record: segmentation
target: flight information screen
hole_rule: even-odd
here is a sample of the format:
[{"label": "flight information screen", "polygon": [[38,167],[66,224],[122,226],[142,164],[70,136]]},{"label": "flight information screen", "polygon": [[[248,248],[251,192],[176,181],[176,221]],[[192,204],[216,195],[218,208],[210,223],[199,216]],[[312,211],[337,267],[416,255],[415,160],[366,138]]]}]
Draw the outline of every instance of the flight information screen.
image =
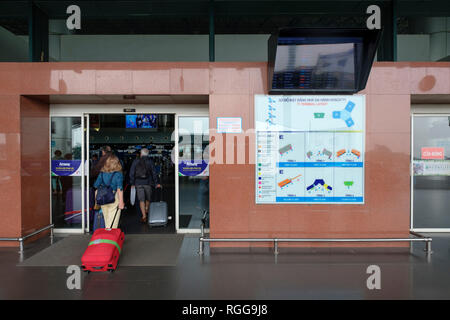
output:
[{"label": "flight information screen", "polygon": [[278,40],[272,85],[272,89],[296,89],[327,90],[331,89],[342,90],[351,90],[355,88],[355,44],[359,39],[341,39],[342,43],[324,43],[330,40],[325,39],[281,38]]}]

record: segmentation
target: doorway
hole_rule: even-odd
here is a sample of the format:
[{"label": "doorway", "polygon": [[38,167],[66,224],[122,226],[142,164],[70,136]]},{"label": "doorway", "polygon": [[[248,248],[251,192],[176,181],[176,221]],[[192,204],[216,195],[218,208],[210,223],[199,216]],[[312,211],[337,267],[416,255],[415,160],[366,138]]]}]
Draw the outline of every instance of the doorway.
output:
[{"label": "doorway", "polygon": [[[150,154],[156,165],[163,187],[161,195],[154,189],[151,201],[158,201],[160,196],[168,205],[168,215],[172,218],[166,227],[151,227],[139,223],[140,210],[138,205],[131,205],[129,195],[130,186],[124,181],[126,207],[121,218],[121,224],[126,233],[199,233],[201,221],[204,212],[209,209],[209,166],[208,162],[209,128],[208,105],[133,105],[133,112],[125,112],[122,105],[51,104],[50,111],[51,118],[50,149],[52,161],[52,179],[50,183],[52,207],[51,217],[56,233],[86,233],[92,230],[93,201],[94,197],[93,177],[89,174],[101,146],[110,146],[122,162],[126,171],[140,149],[146,147],[150,149]],[[156,122],[156,129],[149,126],[133,127],[127,124],[127,119],[135,119],[139,115],[153,115]],[[54,154],[58,149],[62,152],[62,157],[71,152],[71,159],[56,159]],[[186,164],[192,168],[199,164],[201,171],[187,175]],[[62,177],[61,168],[68,166]],[[186,157],[188,153],[193,157],[188,162]],[[182,149],[180,158],[179,145]]]},{"label": "doorway", "polygon": [[[164,233],[175,233],[175,167],[171,158],[175,145],[173,141],[175,114],[89,114],[89,152],[88,157],[90,174],[89,179],[90,195],[94,193],[94,183],[98,175],[97,164],[102,155],[102,148],[107,147],[118,157],[122,165],[124,198],[125,208],[122,212],[119,225],[122,230],[129,234]],[[139,201],[132,191],[131,178],[135,174],[131,171],[133,162],[139,159],[140,151],[145,148],[149,151],[149,156],[154,166],[156,175],[161,188],[151,187],[151,202],[164,201],[167,205],[167,225],[158,227],[150,227],[148,223],[144,223],[140,221],[142,214]],[[89,217],[91,222],[93,217]]]},{"label": "doorway", "polygon": [[82,202],[83,198],[81,194],[82,187],[84,184],[84,176],[80,173],[84,170],[83,155],[83,125],[81,116],[55,116],[51,118],[50,131],[50,138],[51,144],[50,148],[51,168],[51,220],[56,228],[63,228],[69,233],[79,233],[84,230],[86,221],[81,218],[84,214],[82,208]]},{"label": "doorway", "polygon": [[424,232],[450,232],[450,215],[449,211],[450,205],[450,114],[420,114],[414,113],[411,119],[412,134],[411,167],[411,229],[415,231]]},{"label": "doorway", "polygon": [[[178,160],[176,161],[178,165],[178,194],[179,218],[178,227],[188,232],[190,231],[197,232],[202,223],[202,219],[209,210],[209,117],[205,116],[180,116],[177,121],[178,125]],[[206,220],[205,228],[209,228],[209,220]]]}]

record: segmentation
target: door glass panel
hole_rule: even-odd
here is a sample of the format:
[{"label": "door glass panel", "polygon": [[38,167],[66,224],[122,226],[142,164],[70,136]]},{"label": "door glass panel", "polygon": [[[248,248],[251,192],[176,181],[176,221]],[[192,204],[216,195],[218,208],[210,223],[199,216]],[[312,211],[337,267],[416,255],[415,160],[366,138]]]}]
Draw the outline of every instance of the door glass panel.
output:
[{"label": "door glass panel", "polygon": [[413,122],[413,227],[416,228],[450,228],[450,121],[450,117],[444,116],[415,116]]},{"label": "door glass panel", "polygon": [[199,229],[204,210],[209,210],[209,166],[208,162],[209,152],[209,117],[179,117],[178,131],[179,137],[179,201],[179,229]]},{"label": "door glass panel", "polygon": [[81,154],[82,138],[81,117],[53,117],[51,120],[51,174],[52,204],[51,208],[52,220],[56,228],[78,228],[82,228],[81,209]]}]

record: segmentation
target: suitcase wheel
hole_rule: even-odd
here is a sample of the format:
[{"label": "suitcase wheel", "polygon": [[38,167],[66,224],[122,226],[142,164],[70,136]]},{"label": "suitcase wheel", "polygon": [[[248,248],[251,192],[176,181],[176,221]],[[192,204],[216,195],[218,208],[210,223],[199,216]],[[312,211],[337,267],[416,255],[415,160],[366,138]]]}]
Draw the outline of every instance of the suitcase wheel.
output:
[{"label": "suitcase wheel", "polygon": [[111,273],[112,273],[116,270],[114,269],[112,264],[108,264],[108,268],[107,271]]}]

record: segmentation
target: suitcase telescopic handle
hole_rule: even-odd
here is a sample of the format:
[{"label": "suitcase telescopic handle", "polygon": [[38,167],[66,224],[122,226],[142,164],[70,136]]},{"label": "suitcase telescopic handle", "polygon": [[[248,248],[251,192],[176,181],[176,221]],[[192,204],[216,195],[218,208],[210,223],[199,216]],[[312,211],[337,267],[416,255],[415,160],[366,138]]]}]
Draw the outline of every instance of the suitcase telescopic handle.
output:
[{"label": "suitcase telescopic handle", "polygon": [[162,202],[163,200],[163,191],[162,193],[163,186],[162,188],[161,184],[159,188],[155,188],[160,190],[159,193],[160,197],[159,195],[159,202]]},{"label": "suitcase telescopic handle", "polygon": [[118,205],[112,222],[111,225],[110,229],[112,229],[115,221],[115,219],[117,215],[118,209],[119,211],[119,207]]}]

